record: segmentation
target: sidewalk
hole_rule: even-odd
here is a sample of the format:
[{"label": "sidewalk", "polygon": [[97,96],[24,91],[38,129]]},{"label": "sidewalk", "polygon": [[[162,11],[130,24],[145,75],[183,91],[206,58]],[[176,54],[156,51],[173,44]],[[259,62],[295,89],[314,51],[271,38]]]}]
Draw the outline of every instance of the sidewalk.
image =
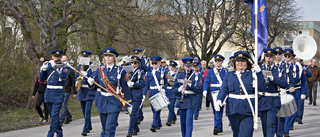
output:
[{"label": "sidewalk", "polygon": [[[145,118],[144,119],[139,126],[140,130],[137,137],[177,137],[181,136],[179,116],[177,122],[173,125],[169,127],[165,125],[167,119],[168,111],[167,107],[161,111],[162,128],[156,132],[152,132],[149,130],[151,126],[152,120],[152,112],[150,106],[143,109]],[[318,137],[320,128],[320,104],[316,106],[308,105],[308,101],[305,101],[305,107],[303,123],[302,125],[295,123],[294,130],[290,130],[290,137]],[[212,109],[206,110],[204,103],[198,120],[194,120],[193,135],[195,137],[200,137],[215,136],[212,134],[213,126],[213,118]],[[1,133],[0,134],[1,137],[45,137],[49,129],[49,125],[42,126],[31,128],[13,131]],[[80,133],[81,134],[84,123],[84,119],[73,120],[70,124],[64,124],[62,128],[63,128],[63,135],[66,137],[81,137]],[[118,121],[119,125],[116,131],[116,137],[126,137],[129,123],[129,115],[121,112]],[[92,117],[92,122],[93,130],[87,135],[90,137],[100,137],[101,127],[99,116],[94,116],[96,117]],[[223,117],[223,132],[216,137],[231,137],[232,135],[231,127],[227,125],[229,124],[227,117]],[[262,131],[261,124],[258,129],[254,131],[254,137],[259,137],[263,136]],[[320,103],[319,95],[318,96],[317,102]],[[94,106],[93,109],[97,109]]]}]

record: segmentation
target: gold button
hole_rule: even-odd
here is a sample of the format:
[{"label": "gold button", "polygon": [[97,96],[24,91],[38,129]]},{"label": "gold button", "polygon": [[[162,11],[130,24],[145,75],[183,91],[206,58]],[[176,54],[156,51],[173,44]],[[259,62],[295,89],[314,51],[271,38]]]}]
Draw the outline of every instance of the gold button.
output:
[{"label": "gold button", "polygon": [[242,89],[239,90],[242,91]]},{"label": "gold button", "polygon": [[54,76],[50,77],[53,78],[53,77]]},{"label": "gold button", "polygon": [[268,86],[267,87],[268,89]]},{"label": "gold button", "polygon": [[53,82],[51,81],[50,81],[51,83]]},{"label": "gold button", "polygon": [[239,93],[240,96],[242,93]]},{"label": "gold button", "polygon": [[242,85],[238,86],[241,87],[241,86]]}]

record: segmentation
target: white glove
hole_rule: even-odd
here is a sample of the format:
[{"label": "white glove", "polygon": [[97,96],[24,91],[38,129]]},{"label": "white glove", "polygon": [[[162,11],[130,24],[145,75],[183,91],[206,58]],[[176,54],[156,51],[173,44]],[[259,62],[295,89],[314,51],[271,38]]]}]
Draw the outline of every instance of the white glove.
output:
[{"label": "white glove", "polygon": [[94,79],[90,77],[89,78],[88,80],[87,80],[90,85],[92,85],[94,81]]},{"label": "white glove", "polygon": [[223,105],[221,101],[222,100],[217,100],[215,104],[214,108],[216,111],[220,111],[220,107],[224,106]]},{"label": "white glove", "polygon": [[273,76],[266,76],[271,80],[269,81],[273,81]]},{"label": "white glove", "polygon": [[130,88],[132,88],[134,84],[135,83],[130,81],[128,82],[127,83]]},{"label": "white glove", "polygon": [[41,70],[46,71],[48,67],[48,62],[44,62],[42,66],[41,65]]},{"label": "white glove", "polygon": [[81,73],[86,76],[87,76],[87,72],[85,71],[81,71]]},{"label": "white glove", "polygon": [[207,93],[206,89],[204,92],[203,90],[203,95],[206,99]]},{"label": "white glove", "polygon": [[179,92],[182,92],[183,85],[181,85],[178,89]]},{"label": "white glove", "polygon": [[280,88],[280,95],[286,94],[286,90],[281,90]]},{"label": "white glove", "polygon": [[253,70],[257,73],[259,73],[261,70],[260,66],[255,64],[254,66],[253,64]]},{"label": "white glove", "polygon": [[190,87],[191,89],[191,83],[187,85]]},{"label": "white glove", "polygon": [[161,92],[165,92],[165,89],[161,89]]},{"label": "white glove", "polygon": [[303,94],[300,96],[301,100],[302,100],[306,98],[306,95]]},{"label": "white glove", "polygon": [[143,99],[141,100],[145,100],[145,95],[143,95]]}]

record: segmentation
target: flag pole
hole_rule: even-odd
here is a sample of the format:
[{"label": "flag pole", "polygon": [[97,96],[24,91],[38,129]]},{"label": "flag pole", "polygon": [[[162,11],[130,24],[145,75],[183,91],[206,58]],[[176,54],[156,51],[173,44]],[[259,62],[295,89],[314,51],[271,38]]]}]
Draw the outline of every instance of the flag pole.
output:
[{"label": "flag pole", "polygon": [[[253,64],[258,65],[258,0],[254,0],[255,14],[255,48],[254,52],[255,56],[255,63]],[[255,112],[253,117],[254,121],[253,126],[254,124],[254,129],[258,129],[258,82],[257,75],[255,75],[255,80],[254,84],[255,88]]]}]

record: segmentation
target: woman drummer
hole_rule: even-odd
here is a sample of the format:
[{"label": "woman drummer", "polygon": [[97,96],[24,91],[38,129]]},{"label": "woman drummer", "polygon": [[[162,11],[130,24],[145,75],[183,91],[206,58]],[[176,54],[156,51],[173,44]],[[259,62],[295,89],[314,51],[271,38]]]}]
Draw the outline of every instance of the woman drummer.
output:
[{"label": "woman drummer", "polygon": [[[160,69],[160,63],[162,58],[159,56],[153,56],[155,57],[151,57],[152,67],[153,67],[151,71],[147,72],[145,84],[145,86],[143,90],[143,98],[145,98],[145,96],[147,93],[148,90],[149,92],[149,98],[150,98],[160,92],[165,92],[165,88],[166,89],[168,84],[167,79],[165,75],[165,71],[164,69]],[[151,108],[153,113],[153,121],[150,131],[155,132],[161,128],[162,126],[161,122],[160,115],[161,110],[157,111],[156,112],[154,108],[151,104]]]},{"label": "woman drummer", "polygon": [[[219,111],[226,96],[229,95],[226,101],[226,115],[228,116],[232,129],[233,133],[233,137],[253,137],[253,115],[252,111],[254,108],[254,97],[255,90],[253,86],[254,81],[252,77],[256,74],[252,70],[252,64],[248,60],[250,57],[250,55],[242,51],[239,51],[234,54],[235,63],[234,61],[234,67],[235,71],[232,71],[226,74],[225,78],[223,80],[221,89],[218,94],[217,99],[215,110]],[[256,72],[258,80],[258,91],[264,91],[266,87],[265,82],[263,75],[259,66],[255,66],[253,70]],[[248,96],[245,95],[247,92]]]},{"label": "woman drummer", "polygon": [[116,96],[121,96],[119,89],[122,87],[125,99],[129,102],[131,102],[131,97],[130,90],[125,79],[126,71],[122,68],[116,65],[116,57],[119,55],[113,48],[110,47],[103,49],[102,53],[104,62],[105,65],[102,66],[95,71],[88,80],[89,85],[93,85],[94,80],[100,85],[108,90],[109,92],[99,88],[97,88],[96,97],[96,103],[97,109],[100,115],[100,119],[102,126],[102,131],[100,137],[114,137],[115,135],[118,118],[119,114],[122,110],[121,105],[121,101],[108,92],[118,95]]}]

